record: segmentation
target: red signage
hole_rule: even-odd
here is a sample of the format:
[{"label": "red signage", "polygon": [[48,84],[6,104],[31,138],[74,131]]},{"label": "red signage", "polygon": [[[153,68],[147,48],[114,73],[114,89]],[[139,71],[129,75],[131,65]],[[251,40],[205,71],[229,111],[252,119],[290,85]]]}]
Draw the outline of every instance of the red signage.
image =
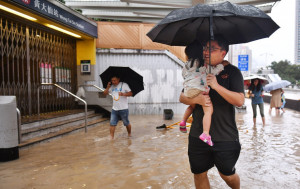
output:
[{"label": "red signage", "polygon": [[26,4],[30,4],[30,0],[22,0],[22,2],[24,2]]}]

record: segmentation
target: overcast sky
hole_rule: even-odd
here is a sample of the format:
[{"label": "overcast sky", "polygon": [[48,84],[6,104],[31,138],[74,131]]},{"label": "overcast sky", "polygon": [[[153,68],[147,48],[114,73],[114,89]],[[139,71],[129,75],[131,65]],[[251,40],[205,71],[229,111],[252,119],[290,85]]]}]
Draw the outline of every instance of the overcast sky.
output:
[{"label": "overcast sky", "polygon": [[249,43],[243,44],[249,47],[252,51],[252,61],[253,67],[264,67],[271,64],[272,61],[288,60],[292,63],[294,63],[294,57],[295,51],[294,53],[295,29],[295,0],[282,0],[277,3],[273,6],[271,13],[268,15],[281,27],[277,31],[272,34],[269,38],[259,40]]}]

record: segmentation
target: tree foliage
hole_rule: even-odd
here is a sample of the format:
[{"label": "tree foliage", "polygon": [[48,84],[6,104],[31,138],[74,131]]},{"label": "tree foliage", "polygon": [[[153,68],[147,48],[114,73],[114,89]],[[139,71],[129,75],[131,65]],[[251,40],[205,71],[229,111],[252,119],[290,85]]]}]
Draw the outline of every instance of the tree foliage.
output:
[{"label": "tree foliage", "polygon": [[257,74],[262,74],[262,72],[263,68],[260,68],[257,72]]},{"label": "tree foliage", "polygon": [[76,11],[82,14],[82,9],[73,9]]},{"label": "tree foliage", "polygon": [[275,71],[273,72],[277,74],[284,80],[287,80],[291,82],[293,84],[297,84],[298,86],[300,79],[300,65],[291,64],[290,61],[286,60],[277,62],[276,61],[272,62],[270,66],[267,66]]},{"label": "tree foliage", "polygon": [[65,4],[65,0],[56,0],[58,1],[64,4]]}]

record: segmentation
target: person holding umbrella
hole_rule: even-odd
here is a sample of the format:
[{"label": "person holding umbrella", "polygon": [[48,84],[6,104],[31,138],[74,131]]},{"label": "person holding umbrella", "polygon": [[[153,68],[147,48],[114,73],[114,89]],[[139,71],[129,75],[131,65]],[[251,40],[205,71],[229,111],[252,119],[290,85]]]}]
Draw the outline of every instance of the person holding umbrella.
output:
[{"label": "person holding umbrella", "polygon": [[[209,169],[216,166],[222,179],[232,188],[240,188],[240,179],[238,175],[235,171],[235,165],[239,156],[241,148],[238,131],[235,120],[235,106],[243,106],[245,97],[244,90],[243,77],[239,69],[225,61],[224,58],[228,51],[229,47],[228,42],[220,36],[216,35],[214,39],[206,43],[203,54],[206,63],[208,64],[211,58],[211,65],[214,66],[221,64],[224,66],[224,70],[216,76],[212,74],[208,74],[206,78],[207,84],[211,87],[209,95],[200,94],[193,98],[188,98],[182,92],[179,101],[187,105],[195,105],[195,108],[193,112],[193,122],[190,130],[188,152],[191,170],[194,175],[194,179],[196,188],[210,188],[210,186],[207,174]],[[211,147],[198,138],[203,131],[203,126],[202,122],[204,114],[203,110],[201,106],[213,106],[214,111],[212,115],[211,130],[211,136],[215,144]]]},{"label": "person holding umbrella", "polygon": [[280,108],[282,105],[281,96],[282,90],[283,92],[282,88],[286,87],[292,83],[286,80],[280,80],[278,81],[277,81],[267,84],[264,88],[265,91],[270,91],[271,96],[270,105],[269,113],[273,112],[272,111],[272,108],[275,108],[276,112],[276,114],[279,114],[280,112]]},{"label": "person holding umbrella", "polygon": [[253,119],[254,127],[256,124],[256,120],[257,112],[256,107],[259,106],[261,118],[262,118],[263,125],[265,125],[264,107],[263,94],[263,88],[261,84],[262,83],[260,79],[256,78],[251,80],[251,85],[250,85],[248,93],[251,98],[252,102],[253,115]]},{"label": "person holding umbrella", "polygon": [[280,89],[271,90],[270,93],[272,96],[271,95],[270,106],[269,113],[273,112],[272,111],[272,108],[275,108],[276,114],[279,114],[280,112],[280,108],[282,104],[281,99],[282,88],[278,88]]},{"label": "person holding umbrella", "polygon": [[[244,92],[243,76],[238,68],[230,64],[223,61],[228,51],[228,44],[237,44],[244,43],[268,37],[274,33],[279,27],[268,15],[258,8],[250,5],[237,5],[227,1],[226,2],[211,4],[198,4],[192,7],[181,9],[177,9],[171,12],[161,21],[146,34],[153,42],[157,42],[174,46],[185,46],[196,40],[206,45],[204,49],[204,54],[205,62],[212,66],[220,64],[224,64],[224,70],[216,76],[212,74],[207,74],[207,85],[211,87],[209,95],[200,94],[192,99],[186,98],[182,92],[180,96],[180,102],[189,105],[196,104],[193,114],[193,121],[189,137],[189,159],[195,182],[196,188],[210,188],[209,181],[207,175],[208,170],[215,165],[219,171],[221,178],[232,188],[240,188],[240,181],[239,177],[235,172],[235,164],[239,156],[240,148],[239,138],[235,120],[235,106],[243,106],[245,97]],[[203,111],[201,106],[213,106],[214,111],[212,116],[211,131],[211,136],[215,146],[208,146],[198,137],[202,131],[202,127]],[[221,36],[227,40],[216,37],[217,35]]]},{"label": "person holding umbrella", "polygon": [[110,121],[110,131],[111,139],[114,139],[115,127],[116,127],[119,120],[120,119],[122,119],[124,126],[126,126],[129,138],[131,135],[131,125],[128,118],[129,116],[128,104],[128,100],[127,97],[129,97],[133,95],[127,83],[123,82],[120,82],[120,77],[116,75],[115,75],[111,77],[111,82],[108,82],[107,86],[103,93],[105,95],[109,95],[107,94],[111,93],[113,97],[113,104]]}]

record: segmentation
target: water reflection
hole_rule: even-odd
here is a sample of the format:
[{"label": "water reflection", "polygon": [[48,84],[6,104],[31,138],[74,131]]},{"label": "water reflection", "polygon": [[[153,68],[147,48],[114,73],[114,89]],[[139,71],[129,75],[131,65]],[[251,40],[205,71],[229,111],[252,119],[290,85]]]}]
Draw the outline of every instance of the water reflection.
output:
[{"label": "water reflection", "polygon": [[[299,188],[300,184],[299,159],[296,154],[299,152],[299,136],[300,126],[298,118],[299,118],[299,113],[289,109],[286,113],[282,113],[278,115],[265,113],[266,117],[266,127],[259,123],[254,127],[250,124],[243,125],[242,129],[246,129],[250,131],[246,133],[240,130],[241,135],[242,151],[240,160],[237,167],[240,167],[240,175],[247,175],[243,178],[246,183],[255,183],[254,188]],[[244,120],[252,120],[252,112],[242,115]],[[265,104],[265,111],[269,108],[268,104]],[[247,101],[247,107],[251,107],[249,101]],[[261,118],[258,116],[257,121]]]}]

